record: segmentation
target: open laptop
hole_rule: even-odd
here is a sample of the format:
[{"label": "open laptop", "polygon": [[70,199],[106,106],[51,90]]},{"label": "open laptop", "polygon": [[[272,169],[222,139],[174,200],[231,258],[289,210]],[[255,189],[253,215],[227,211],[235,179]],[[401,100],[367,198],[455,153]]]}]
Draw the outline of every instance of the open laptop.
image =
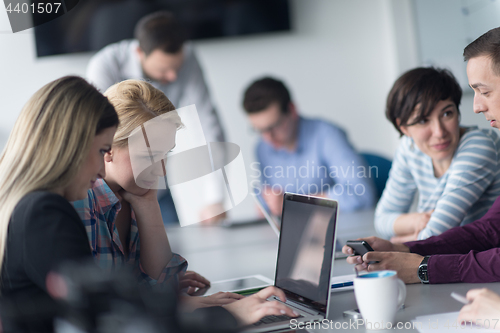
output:
[{"label": "open laptop", "polygon": [[[338,202],[333,200],[289,193],[285,193],[284,198],[275,279],[274,285],[285,292],[287,299],[287,305],[300,314],[296,323],[305,322],[320,321],[328,317],[329,310],[330,282],[331,277],[335,244],[338,212]],[[290,327],[290,319],[285,316],[271,316],[245,328],[244,332],[265,332]]]},{"label": "open laptop", "polygon": [[279,222],[273,217],[271,212],[265,201],[262,196],[256,193],[252,192],[251,195],[255,202],[258,207],[264,216],[266,220],[271,227],[275,234],[279,237],[281,225],[281,223]]},{"label": "open laptop", "polygon": [[[280,230],[281,226],[281,222],[274,217],[270,211],[268,206],[262,196],[254,192],[251,194],[256,204],[264,216],[266,220],[274,232],[279,237]],[[335,259],[347,258],[347,255],[342,252],[342,247],[345,242],[337,242],[334,255]]]}]

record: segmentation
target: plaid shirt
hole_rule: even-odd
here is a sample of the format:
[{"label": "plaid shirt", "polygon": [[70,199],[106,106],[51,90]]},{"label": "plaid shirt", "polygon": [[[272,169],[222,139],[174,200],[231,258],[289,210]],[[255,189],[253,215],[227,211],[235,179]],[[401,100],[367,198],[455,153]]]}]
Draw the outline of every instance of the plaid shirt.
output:
[{"label": "plaid shirt", "polygon": [[184,274],[187,268],[187,261],[177,254],[173,254],[172,258],[162,272],[157,281],[146,274],[140,264],[140,242],[137,223],[134,213],[132,209],[130,234],[128,248],[128,257],[126,257],[119,236],[115,221],[117,214],[121,210],[121,205],[118,199],[106,183],[102,179],[98,179],[94,184],[93,188],[88,190],[88,198],[83,200],[72,202],[74,206],[85,226],[94,258],[97,264],[102,268],[108,270],[120,267],[126,264],[132,266],[138,277],[140,283],[147,283],[151,285],[155,285],[161,283],[178,285],[179,274]]}]

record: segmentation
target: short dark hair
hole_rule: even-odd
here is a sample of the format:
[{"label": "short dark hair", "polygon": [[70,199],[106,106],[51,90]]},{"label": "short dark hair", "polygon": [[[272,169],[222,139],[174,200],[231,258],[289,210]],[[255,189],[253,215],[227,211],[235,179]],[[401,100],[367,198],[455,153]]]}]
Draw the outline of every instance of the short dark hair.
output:
[{"label": "short dark hair", "polygon": [[257,113],[267,108],[273,103],[277,102],[279,104],[281,112],[285,114],[289,111],[288,107],[291,100],[290,93],[282,81],[269,77],[265,77],[253,82],[246,90],[244,94],[243,107],[248,114]]},{"label": "short dark hair", "polygon": [[489,31],[479,37],[467,46],[465,47],[463,55],[466,62],[472,58],[481,56],[485,56],[489,57],[492,61],[492,69],[495,74],[500,76],[500,27],[489,30]]},{"label": "short dark hair", "polygon": [[172,13],[167,11],[160,11],[148,15],[140,19],[136,25],[134,33],[135,37],[139,42],[139,46],[146,56],[155,50],[159,50],[166,53],[176,53],[180,51],[185,41],[186,41],[185,32]]},{"label": "short dark hair", "polygon": [[[392,122],[402,137],[403,134],[400,127],[409,125],[408,120],[418,105],[420,112],[415,121],[415,123],[427,117],[432,111],[438,102],[451,98],[458,110],[462,95],[462,90],[456,79],[449,70],[430,67],[419,67],[406,72],[397,79],[388,95],[386,107],[386,116],[388,120]],[[398,125],[398,120],[399,118],[400,124]]]}]

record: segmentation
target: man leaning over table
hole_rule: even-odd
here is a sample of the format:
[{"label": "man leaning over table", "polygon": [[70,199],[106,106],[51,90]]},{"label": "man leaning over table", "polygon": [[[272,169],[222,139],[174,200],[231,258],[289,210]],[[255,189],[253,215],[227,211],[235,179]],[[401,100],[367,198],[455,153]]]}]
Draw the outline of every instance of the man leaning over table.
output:
[{"label": "man leaning over table", "polygon": [[369,175],[375,176],[375,172],[367,167],[364,160],[351,146],[344,131],[333,124],[323,120],[303,117],[299,115],[288,90],[282,81],[269,77],[265,77],[253,82],[245,91],[243,105],[253,129],[261,135],[256,151],[259,168],[251,167],[259,172],[262,184],[262,194],[272,213],[277,216],[281,215],[282,192],[291,192],[326,197],[338,200],[342,211],[353,211],[374,206],[375,200],[375,192],[373,182]]},{"label": "man leaning over table", "polygon": [[[370,237],[365,239],[375,251],[369,252],[362,257],[354,256],[347,258],[348,263],[356,264],[356,269],[372,271],[389,269],[397,271],[399,277],[406,283],[452,283],[456,282],[475,283],[495,282],[500,281],[500,198],[498,198],[483,217],[468,225],[453,228],[437,236],[431,237],[425,240],[409,242],[401,244],[394,243],[375,237]],[[468,45],[464,51],[464,58],[467,63],[467,73],[469,84],[474,91],[474,100],[473,109],[475,113],[483,113],[490,125],[500,129],[500,27],[489,31]],[[353,249],[344,245],[343,252],[347,254],[353,254]],[[368,264],[371,260],[379,263]]]}]

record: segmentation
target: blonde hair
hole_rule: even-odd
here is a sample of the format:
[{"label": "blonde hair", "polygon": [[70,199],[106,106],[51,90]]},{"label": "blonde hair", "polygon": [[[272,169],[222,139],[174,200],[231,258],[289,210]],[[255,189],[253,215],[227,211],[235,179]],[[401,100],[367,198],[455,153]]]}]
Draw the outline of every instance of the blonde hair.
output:
[{"label": "blonde hair", "polygon": [[118,119],[113,107],[103,95],[98,92],[95,88],[80,77],[68,76],[48,83],[34,94],[23,108],[16,122],[0,159],[0,270],[4,261],[8,229],[12,214],[19,201],[30,192],[41,190],[49,191],[69,184],[78,173],[89,153],[93,138],[104,129],[118,125]]},{"label": "blonde hair", "polygon": [[175,110],[175,107],[163,92],[144,81],[131,79],[120,82],[108,88],[104,94],[114,106],[119,116],[120,124],[115,134],[113,144],[113,148],[124,148],[128,146],[128,138],[133,131],[148,121],[158,116],[166,114],[163,119],[167,116],[169,121],[175,124],[177,129],[181,128],[182,124],[180,118]]}]

